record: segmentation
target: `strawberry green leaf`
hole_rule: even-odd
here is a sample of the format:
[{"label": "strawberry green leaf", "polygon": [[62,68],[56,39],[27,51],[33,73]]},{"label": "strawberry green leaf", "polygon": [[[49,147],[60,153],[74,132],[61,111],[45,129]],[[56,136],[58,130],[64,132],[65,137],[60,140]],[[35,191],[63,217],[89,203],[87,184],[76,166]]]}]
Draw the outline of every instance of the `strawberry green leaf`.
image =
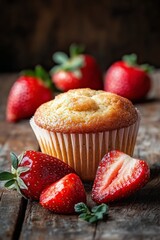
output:
[{"label": "strawberry green leaf", "polygon": [[16,190],[17,192],[23,196],[22,191],[21,193],[20,187],[19,187],[17,182],[14,183],[16,184],[14,184],[12,189]]},{"label": "strawberry green leaf", "polygon": [[56,66],[54,66],[50,71],[51,74],[54,74],[55,72],[62,71],[67,71],[76,72],[80,70],[84,65],[84,59],[82,55],[80,55],[84,50],[84,46],[80,45],[72,44],[70,47],[70,59],[65,53],[61,52],[58,52],[53,54],[53,61],[60,65]]},{"label": "strawberry green leaf", "polygon": [[12,165],[12,167],[16,170],[18,167],[18,162],[19,164],[18,158],[15,153],[11,152],[10,154]]},{"label": "strawberry green leaf", "polygon": [[15,184],[15,180],[13,179],[8,181],[7,181],[4,186],[4,187],[8,188]]},{"label": "strawberry green leaf", "polygon": [[22,152],[18,157],[19,164],[20,164],[23,158],[24,154],[24,152]]},{"label": "strawberry green leaf", "polygon": [[68,55],[62,52],[57,52],[53,54],[53,59],[55,63],[59,64],[63,64],[69,60],[68,56],[66,56]]},{"label": "strawberry green leaf", "polygon": [[73,73],[76,77],[80,79],[82,77],[82,73],[81,70],[74,70]]},{"label": "strawberry green leaf", "polygon": [[71,65],[72,69],[75,70],[73,69],[78,69],[82,67],[83,67],[84,63],[84,60],[82,56],[77,56],[79,57],[76,57],[72,60]]},{"label": "strawberry green leaf", "polygon": [[84,60],[82,56],[77,56],[79,57],[76,57],[71,60],[64,65],[62,66],[64,70],[69,71],[73,71],[77,70],[83,66],[84,64]]},{"label": "strawberry green leaf", "polygon": [[48,78],[48,75],[43,68],[39,65],[38,64],[35,68],[35,76],[41,79],[45,79]]},{"label": "strawberry green leaf", "polygon": [[46,72],[44,68],[42,66],[38,65],[35,67],[35,73],[36,77],[37,77],[45,81],[49,81],[48,80],[50,77],[48,73],[49,72]]},{"label": "strawberry green leaf", "polygon": [[26,172],[30,170],[30,167],[18,167],[17,172],[19,176],[22,172],[23,173]]},{"label": "strawberry green leaf", "polygon": [[24,70],[19,74],[23,76],[29,76],[31,77],[38,78],[42,83],[43,81],[44,85],[54,91],[55,90],[51,78],[49,74],[41,65],[37,65],[34,70]]},{"label": "strawberry green leaf", "polygon": [[28,189],[28,188],[24,182],[20,177],[17,177],[17,181],[18,185],[20,188],[21,189]]},{"label": "strawberry green leaf", "polygon": [[146,72],[148,73],[152,73],[153,72],[155,68],[152,66],[148,64],[143,64],[139,66],[141,67],[140,68]]},{"label": "strawberry green leaf", "polygon": [[52,82],[49,74],[42,66],[38,65],[35,67],[35,76],[41,80],[42,80],[45,85],[50,88],[52,88]]},{"label": "strawberry green leaf", "polygon": [[57,72],[62,69],[61,66],[54,66],[50,71],[51,74],[55,73],[56,72]]},{"label": "strawberry green leaf", "polygon": [[137,55],[135,53],[128,55],[124,55],[122,59],[122,60],[130,66],[137,67],[141,69],[147,73],[152,73],[154,71],[154,67],[148,64],[143,64],[139,65],[137,62]]},{"label": "strawberry green leaf", "polygon": [[78,45],[74,43],[70,45],[70,49],[69,50],[71,58],[72,58],[78,55],[83,53],[85,49],[85,46],[83,45]]},{"label": "strawberry green leaf", "polygon": [[20,75],[25,76],[30,76],[35,77],[35,72],[32,70],[22,70],[20,73]]},{"label": "strawberry green leaf", "polygon": [[122,58],[122,60],[128,64],[130,66],[136,66],[137,64],[137,55],[134,53],[129,55],[124,55]]},{"label": "strawberry green leaf", "polygon": [[4,181],[13,179],[15,176],[15,175],[9,172],[1,172],[0,175],[0,181]]},{"label": "strawberry green leaf", "polygon": [[0,173],[0,181],[6,181],[4,185],[5,187],[9,189],[16,190],[25,198],[26,197],[22,194],[21,189],[28,189],[28,188],[24,182],[20,177],[20,174],[29,170],[31,168],[27,167],[19,167],[19,161],[22,161],[22,159],[24,155],[24,153],[17,157],[15,153],[11,152],[10,154],[12,163],[11,170],[11,172],[9,172],[5,171]]}]

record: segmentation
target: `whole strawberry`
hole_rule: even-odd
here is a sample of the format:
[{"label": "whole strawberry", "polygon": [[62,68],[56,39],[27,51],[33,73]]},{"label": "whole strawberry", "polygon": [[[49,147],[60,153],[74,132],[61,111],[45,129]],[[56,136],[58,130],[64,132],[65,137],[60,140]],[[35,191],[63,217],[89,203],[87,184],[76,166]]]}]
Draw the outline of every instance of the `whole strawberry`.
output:
[{"label": "whole strawberry", "polygon": [[78,176],[79,175],[73,174],[75,173],[70,173],[58,181],[52,184],[45,189],[44,190],[41,194],[40,199],[40,203],[43,207],[48,209],[57,213],[70,214],[75,212],[74,208],[75,204],[76,204],[80,202],[86,202],[86,195],[83,184]]},{"label": "whole strawberry", "polygon": [[10,91],[8,99],[6,113],[6,117],[7,121],[11,122],[15,122],[21,119],[23,119],[31,117],[34,113],[37,108],[42,104],[52,99],[54,97],[53,96],[51,88],[52,84],[51,80],[49,76],[41,66],[37,66],[34,71],[30,70],[22,72],[22,74],[16,81],[13,85]]},{"label": "whole strawberry", "polygon": [[11,172],[4,172],[0,173],[0,181],[7,181],[4,186],[12,189],[16,189],[20,193],[26,197],[34,200],[38,200],[41,193],[44,189],[52,183],[55,182],[63,177],[67,174],[76,172],[69,166],[67,164],[56,158],[43,153],[30,150],[26,152],[18,157],[13,153],[11,153],[11,157],[12,163]]},{"label": "whole strawberry", "polygon": [[105,155],[101,161],[98,168],[94,182],[92,190],[92,199],[97,203],[106,203],[115,201],[128,196],[141,188],[148,182],[150,175],[150,170],[148,165],[145,161],[138,159],[133,158],[122,152],[114,150]]},{"label": "whole strawberry", "polygon": [[58,52],[53,55],[53,60],[59,65],[52,68],[51,71],[52,79],[57,88],[63,91],[68,91],[69,89],[84,88],[91,88],[96,90],[101,89],[103,89],[103,85],[102,76],[100,69],[96,61],[93,57],[89,55],[83,54],[82,53],[84,49],[82,47],[72,44],[70,48],[70,59],[65,53],[61,52]]},{"label": "whole strawberry", "polygon": [[105,85],[104,87],[106,91],[114,93],[127,98],[131,100],[132,101],[137,101],[142,99],[146,96],[149,91],[151,87],[151,81],[150,77],[148,73],[152,71],[153,67],[149,66],[148,64],[138,65],[137,62],[137,56],[134,54],[130,54],[132,55],[127,55],[123,57],[122,61],[119,61],[113,64],[108,70],[105,76]]}]

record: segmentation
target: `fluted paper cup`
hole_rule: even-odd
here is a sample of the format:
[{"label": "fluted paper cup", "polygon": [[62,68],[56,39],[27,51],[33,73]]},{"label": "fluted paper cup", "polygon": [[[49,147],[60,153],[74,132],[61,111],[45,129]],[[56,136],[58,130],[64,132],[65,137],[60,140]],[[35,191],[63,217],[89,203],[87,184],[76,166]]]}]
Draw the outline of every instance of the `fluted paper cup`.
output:
[{"label": "fluted paper cup", "polygon": [[88,181],[94,180],[97,168],[101,159],[108,151],[115,150],[119,150],[128,154],[131,155],[133,154],[135,144],[139,126],[140,117],[139,115],[137,122],[127,128],[123,128],[115,130],[102,132],[92,133],[62,133],[52,132],[44,129],[35,124],[33,117],[30,121],[31,126],[36,136],[40,146],[42,152],[51,155],[60,159],[75,169],[75,170],[83,180]]}]

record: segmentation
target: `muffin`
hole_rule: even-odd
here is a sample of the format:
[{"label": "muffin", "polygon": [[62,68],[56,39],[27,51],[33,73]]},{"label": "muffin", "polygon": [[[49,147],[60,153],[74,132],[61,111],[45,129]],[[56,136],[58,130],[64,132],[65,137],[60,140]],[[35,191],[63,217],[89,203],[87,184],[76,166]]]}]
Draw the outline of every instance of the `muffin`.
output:
[{"label": "muffin", "polygon": [[59,95],[53,100],[43,104],[38,108],[30,122],[31,125],[39,143],[42,152],[43,152],[61,159],[75,169],[82,179],[90,181],[94,180],[96,172],[99,162],[106,153],[111,150],[119,150],[131,155],[133,154],[140,119],[139,114],[131,102],[127,99],[112,93],[99,90],[100,91],[92,90],[87,88],[85,89],[75,89]]}]

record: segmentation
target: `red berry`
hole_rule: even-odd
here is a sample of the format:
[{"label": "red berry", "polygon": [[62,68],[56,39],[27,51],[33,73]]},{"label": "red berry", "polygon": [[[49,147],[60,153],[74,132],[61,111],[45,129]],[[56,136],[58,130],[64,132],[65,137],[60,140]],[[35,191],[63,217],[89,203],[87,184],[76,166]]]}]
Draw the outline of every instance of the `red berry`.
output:
[{"label": "red berry", "polygon": [[105,76],[105,85],[104,87],[106,91],[114,93],[126,98],[127,98],[133,101],[137,101],[145,97],[149,91],[151,87],[151,80],[148,74],[143,68],[142,66],[138,66],[137,64],[133,63],[134,64],[129,64],[125,61],[120,61],[115,63],[108,69],[108,70]]},{"label": "red berry", "polygon": [[34,76],[21,75],[16,81],[13,85],[10,91],[8,99],[6,113],[6,117],[7,121],[11,122],[15,122],[21,119],[27,118],[31,117],[39,106],[44,103],[52,99],[53,95],[51,89],[45,85],[45,84],[41,78]]},{"label": "red berry", "polygon": [[81,81],[80,81],[78,76],[74,73],[72,72],[68,72],[61,70],[62,71],[55,72],[52,76],[53,83],[54,83],[57,88],[63,91],[67,91],[71,89],[75,89],[80,88],[81,84]]},{"label": "red berry", "polygon": [[74,46],[70,48],[70,58],[65,54],[61,52],[56,52],[53,56],[55,62],[60,65],[56,66],[51,70],[52,78],[53,83],[55,84],[57,88],[63,91],[67,91],[71,89],[80,88],[89,88],[97,90],[99,89],[103,89],[102,72],[101,74],[100,68],[96,61],[92,56],[80,53],[77,46]]},{"label": "red berry", "polygon": [[[26,197],[31,199],[38,200],[41,193],[44,189],[52,183],[55,182],[60,179],[66,175],[70,173],[75,173],[75,171],[68,165],[60,160],[56,158],[43,153],[30,150],[31,151],[27,151],[22,155],[22,159],[21,157],[17,158],[15,154],[11,153],[12,161],[12,173],[10,173],[14,176],[9,176],[8,181],[12,180],[14,181],[12,187],[22,193]],[[4,179],[1,179],[5,173],[0,173],[0,181]]]},{"label": "red berry", "polygon": [[41,194],[40,199],[40,203],[43,207],[48,209],[57,213],[69,214],[74,213],[74,205],[80,202],[86,202],[86,194],[82,183],[79,177],[75,174],[72,173],[67,175],[58,181],[47,187]]},{"label": "red berry", "polygon": [[114,150],[116,151],[112,151],[105,155],[99,165],[95,179],[92,191],[92,196],[93,200],[97,203],[106,203],[121,199],[128,196],[145,185],[149,179],[150,173],[149,167],[145,161],[133,158],[121,152]]}]

